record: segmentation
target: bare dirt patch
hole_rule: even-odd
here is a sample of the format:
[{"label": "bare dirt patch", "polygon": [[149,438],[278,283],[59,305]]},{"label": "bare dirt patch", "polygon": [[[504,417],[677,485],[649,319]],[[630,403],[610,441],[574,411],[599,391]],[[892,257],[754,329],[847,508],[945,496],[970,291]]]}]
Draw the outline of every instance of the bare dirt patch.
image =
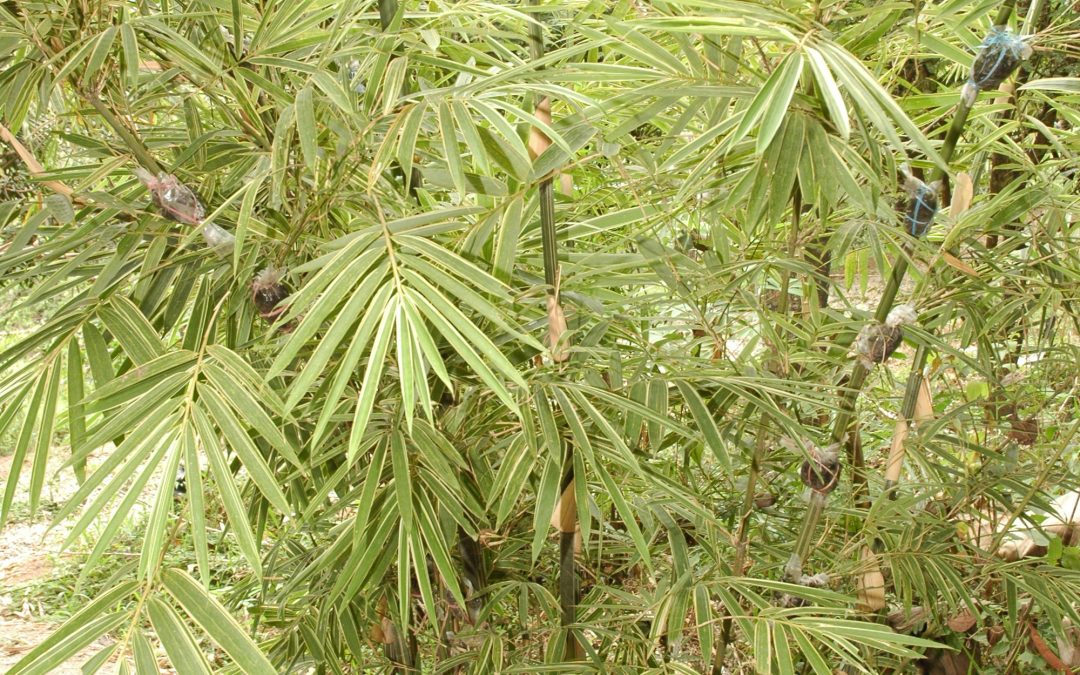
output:
[{"label": "bare dirt patch", "polygon": [[[44,490],[38,512],[31,518],[28,511],[25,468],[13,505],[13,514],[0,534],[0,673],[4,673],[53,632],[61,624],[47,619],[41,606],[30,600],[14,602],[12,592],[31,583],[52,578],[60,555],[60,546],[70,530],[70,522],[62,522],[50,530],[52,505],[64,503],[77,489],[78,485],[70,468],[56,473],[66,459],[65,452],[53,450],[50,457],[48,473],[50,479]],[[81,651],[51,672],[62,674],[81,674],[81,665],[109,643],[100,640]],[[5,484],[11,472],[12,456],[0,456],[0,485]]]}]

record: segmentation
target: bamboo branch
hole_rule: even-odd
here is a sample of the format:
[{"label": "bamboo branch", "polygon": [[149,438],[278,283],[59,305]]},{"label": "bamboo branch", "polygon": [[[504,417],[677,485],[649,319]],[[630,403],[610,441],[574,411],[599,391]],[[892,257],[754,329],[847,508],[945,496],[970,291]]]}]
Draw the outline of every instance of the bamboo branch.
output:
[{"label": "bamboo branch", "polygon": [[[0,123],[0,138],[12,147],[23,162],[31,176],[37,178],[45,174],[45,169],[36,158],[18,139],[7,127]],[[70,198],[74,197],[74,191],[61,181],[51,180],[42,180],[38,182],[56,193],[64,195]]]},{"label": "bamboo branch", "polygon": [[162,167],[152,155],[142,141],[93,93],[85,93],[84,97],[105,121],[120,137],[141,165],[155,175],[163,171]]}]

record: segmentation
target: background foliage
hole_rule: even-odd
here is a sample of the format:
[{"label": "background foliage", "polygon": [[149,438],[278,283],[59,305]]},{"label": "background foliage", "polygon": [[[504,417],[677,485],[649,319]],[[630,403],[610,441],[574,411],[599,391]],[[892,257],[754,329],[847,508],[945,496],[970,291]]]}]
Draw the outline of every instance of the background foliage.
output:
[{"label": "background foliage", "polygon": [[[54,519],[77,518],[66,547],[85,542],[84,576],[107,560],[130,515],[145,512],[138,556],[12,672],[45,672],[106,633],[114,642],[87,666],[156,671],[155,643],[180,673],[207,672],[224,662],[243,672],[354,672],[374,668],[489,671],[596,670],[620,665],[636,671],[878,672],[907,667],[935,642],[969,655],[984,672],[1055,667],[1027,635],[1065,636],[1080,582],[1077,542],[1040,535],[1049,555],[1007,563],[994,555],[1009,525],[1037,526],[1053,497],[1077,487],[1077,237],[1078,13],[1070,0],[1022,3],[1007,18],[1035,49],[1011,83],[978,98],[954,152],[942,145],[978,45],[1002,9],[999,2],[760,2],[713,0],[514,3],[348,1],[25,1],[0,3],[0,103],[5,134],[0,283],[26,306],[55,308],[33,333],[0,353],[0,436],[15,459],[0,502],[0,526],[10,517],[17,483],[26,482],[36,511],[50,453],[63,453],[82,485]],[[920,313],[897,357],[852,387],[850,346],[897,259],[912,261],[899,297]],[[829,580],[818,588],[783,574],[807,507],[798,469],[810,447],[827,445],[834,421],[844,442],[841,487],[831,496],[804,568]],[[206,246],[197,227],[164,220],[133,170],[172,173],[201,197],[210,220],[236,236],[226,253]],[[900,442],[907,459],[894,499],[886,499],[885,462],[914,354],[925,356],[933,407]],[[558,294],[568,325],[569,360],[559,362],[545,343],[549,320],[540,190],[554,170]],[[940,213],[927,238],[911,238],[896,212],[903,162],[916,176],[947,169]],[[559,549],[550,526],[559,504],[575,504],[581,598],[567,624],[558,589]],[[265,267],[287,268],[288,309],[270,326],[252,305],[251,280]],[[844,394],[856,399],[857,440],[837,420]],[[237,569],[215,573],[225,538]],[[884,603],[866,593],[881,570]],[[530,51],[529,28],[541,28],[543,49]],[[1002,534],[976,536],[1004,513]],[[187,491],[173,495],[181,467]],[[551,119],[535,111],[549,96]],[[963,611],[975,626],[955,629]]]}]

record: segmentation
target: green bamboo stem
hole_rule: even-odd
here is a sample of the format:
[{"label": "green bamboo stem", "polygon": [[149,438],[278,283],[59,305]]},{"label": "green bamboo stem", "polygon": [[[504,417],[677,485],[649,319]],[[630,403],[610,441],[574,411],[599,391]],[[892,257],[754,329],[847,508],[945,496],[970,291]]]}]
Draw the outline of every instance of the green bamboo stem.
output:
[{"label": "green bamboo stem", "polygon": [[[856,404],[868,374],[868,370],[857,361],[848,380],[831,433],[831,443],[841,442],[848,433],[855,414]],[[967,100],[962,96],[959,102],[941,150],[942,164],[935,167],[930,181],[944,181],[948,173],[948,167],[974,102]],[[875,320],[883,323],[894,305],[896,296],[908,270],[909,260],[914,251],[914,244],[910,242],[903,246],[901,254],[896,261],[875,313]],[[821,510],[810,509],[806,512],[795,550],[785,568],[788,581],[796,582],[802,575],[802,566],[809,551],[809,542],[820,518]],[[925,353],[919,363],[913,363],[914,394],[911,403],[913,412],[925,358]],[[1005,24],[1012,9],[1012,2],[1006,2],[996,20],[997,25]]]},{"label": "green bamboo stem", "polygon": [[[759,424],[742,506],[736,538],[736,548],[731,574],[737,577],[744,574],[747,556],[750,519],[753,512],[757,483],[767,447],[768,439],[766,431],[771,424],[771,416],[766,412],[761,412],[759,420]],[[787,256],[794,259],[798,243],[803,205],[800,188],[797,184],[792,191],[792,223],[787,244]],[[733,620],[729,615],[722,623],[720,640],[717,646],[713,672],[718,672],[725,660],[727,648],[732,639]],[[781,280],[778,313],[786,315],[789,309],[789,294],[791,275],[789,271],[785,270]],[[804,302],[809,300],[804,295]]]},{"label": "green bamboo stem", "polygon": [[[901,411],[901,420],[910,425],[913,418],[923,377],[923,373],[929,351],[924,345],[919,345],[914,357],[906,386]],[[946,138],[942,154],[946,163],[950,160],[971,108],[961,101]],[[1001,7],[995,21],[995,26],[1001,26],[1006,24],[1014,8],[1015,0],[1008,0]],[[931,177],[932,181],[945,180],[946,172],[944,167],[936,167]],[[885,492],[889,499],[895,499],[895,481],[886,480]],[[879,315],[878,320],[883,320]]]},{"label": "green bamboo stem", "polygon": [[[567,446],[564,475],[561,482],[560,505],[560,539],[559,594],[561,610],[561,625],[566,629],[576,623],[576,613],[579,597],[575,557],[575,540],[577,536],[576,506],[572,497],[575,491],[574,449],[572,444]],[[549,175],[543,178],[538,185],[544,274],[548,297],[558,302],[558,270],[556,221],[554,200],[553,177]],[[535,21],[529,25],[530,54],[534,61],[542,58],[545,50],[541,25]],[[567,631],[566,637],[565,658],[575,660],[582,656],[582,649],[576,636]],[[530,0],[530,5],[539,5],[539,0]]]},{"label": "green bamboo stem", "polygon": [[151,154],[143,142],[132,133],[95,94],[84,94],[86,99],[102,118],[120,137],[128,148],[143,167],[154,174],[162,172],[162,167]]},{"label": "green bamboo stem", "polygon": [[[743,575],[747,557],[749,526],[751,516],[753,512],[756,486],[767,445],[766,428],[768,416],[762,412],[762,424],[758,431],[742,506],[739,524],[736,536],[736,549],[731,574],[737,577]],[[714,672],[718,672],[725,660],[727,648],[731,641],[733,625],[733,620],[730,615],[723,619],[720,640],[716,649],[716,657],[714,661]]]},{"label": "green bamboo stem", "polygon": [[555,225],[553,182],[551,178],[545,178],[539,185],[540,212],[542,243],[545,283],[548,287],[548,295],[556,295],[558,266],[557,257],[557,235]]}]

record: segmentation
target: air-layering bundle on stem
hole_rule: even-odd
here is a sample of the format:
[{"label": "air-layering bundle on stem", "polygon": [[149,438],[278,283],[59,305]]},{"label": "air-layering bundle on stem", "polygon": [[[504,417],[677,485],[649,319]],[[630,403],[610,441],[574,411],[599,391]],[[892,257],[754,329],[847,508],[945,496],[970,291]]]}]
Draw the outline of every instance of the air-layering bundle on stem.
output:
[{"label": "air-layering bundle on stem", "polygon": [[204,221],[205,209],[195,193],[181,182],[173,175],[162,172],[156,176],[139,166],[134,173],[147,188],[150,193],[152,201],[165,217],[176,222],[191,225],[201,226],[202,235],[207,244],[218,256],[225,257],[231,255],[235,242],[235,237],[224,229],[210,221]]},{"label": "air-layering bundle on stem", "polygon": [[[281,304],[290,294],[290,290],[282,281],[285,271],[284,269],[271,266],[259,272],[252,281],[252,300],[260,316],[269,323],[274,323],[287,308]],[[284,332],[288,332],[292,327],[291,323],[279,328]]]},{"label": "air-layering bundle on stem", "polygon": [[996,88],[1013,73],[1022,61],[1030,56],[1032,49],[1023,39],[1003,26],[994,26],[985,38],[973,63],[970,77],[963,90],[962,98],[969,107],[974,101],[978,91]]},{"label": "air-layering bundle on stem", "polygon": [[903,212],[905,228],[914,237],[921,238],[929,231],[939,207],[938,193],[940,188],[937,182],[932,185],[928,185],[914,176],[906,175],[904,188],[908,196],[903,203]]},{"label": "air-layering bundle on stem", "polygon": [[885,363],[903,341],[903,325],[914,323],[917,319],[917,314],[913,306],[909,304],[904,304],[891,309],[884,323],[872,321],[864,326],[860,331],[855,340],[855,350],[859,361],[867,370],[871,370],[877,364]]}]

